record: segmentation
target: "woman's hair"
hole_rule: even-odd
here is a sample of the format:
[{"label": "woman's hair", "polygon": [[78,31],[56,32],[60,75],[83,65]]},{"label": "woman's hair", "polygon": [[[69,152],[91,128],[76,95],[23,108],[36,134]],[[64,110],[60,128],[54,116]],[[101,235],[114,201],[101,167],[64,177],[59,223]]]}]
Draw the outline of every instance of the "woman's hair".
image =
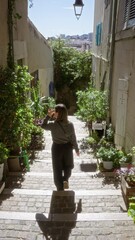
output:
[{"label": "woman's hair", "polygon": [[66,106],[63,104],[58,104],[55,106],[55,110],[58,114],[57,121],[61,121],[66,122],[68,121],[68,114]]}]

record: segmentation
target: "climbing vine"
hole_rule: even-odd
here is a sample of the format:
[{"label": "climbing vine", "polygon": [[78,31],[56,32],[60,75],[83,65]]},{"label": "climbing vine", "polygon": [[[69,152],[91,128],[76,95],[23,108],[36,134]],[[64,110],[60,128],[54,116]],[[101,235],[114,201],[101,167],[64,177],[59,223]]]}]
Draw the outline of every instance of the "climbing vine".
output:
[{"label": "climbing vine", "polygon": [[7,63],[8,67],[12,69],[13,67],[14,69],[14,54],[13,39],[13,12],[15,1],[16,0],[8,0],[8,19],[7,17],[8,31],[9,41],[8,48]]}]

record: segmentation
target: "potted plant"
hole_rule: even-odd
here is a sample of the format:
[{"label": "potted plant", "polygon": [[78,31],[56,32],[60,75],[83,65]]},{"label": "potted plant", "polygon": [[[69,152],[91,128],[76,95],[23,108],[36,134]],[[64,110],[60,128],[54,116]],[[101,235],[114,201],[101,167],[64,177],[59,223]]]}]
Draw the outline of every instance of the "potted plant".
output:
[{"label": "potted plant", "polygon": [[124,156],[120,159],[120,163],[119,161],[121,167],[128,167],[129,164],[132,164],[132,153],[128,153],[126,154],[125,152]]},{"label": "potted plant", "polygon": [[3,177],[3,173],[5,160],[7,160],[9,152],[10,151],[6,148],[5,144],[1,143],[0,144],[0,181],[1,181]]},{"label": "potted plant", "polygon": [[109,170],[111,170],[117,163],[122,156],[123,154],[123,152],[117,149],[111,145],[108,144],[108,146],[101,146],[98,150],[96,154],[97,158],[101,159],[101,160],[103,164],[104,169]]}]

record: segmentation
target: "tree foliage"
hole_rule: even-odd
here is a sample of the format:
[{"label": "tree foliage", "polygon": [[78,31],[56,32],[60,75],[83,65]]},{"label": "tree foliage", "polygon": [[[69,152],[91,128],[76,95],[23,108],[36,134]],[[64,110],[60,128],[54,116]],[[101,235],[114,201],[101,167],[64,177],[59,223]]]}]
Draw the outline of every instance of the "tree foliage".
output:
[{"label": "tree foliage", "polygon": [[54,57],[54,78],[55,86],[57,91],[61,90],[65,85],[76,92],[77,90],[81,90],[85,89],[88,85],[88,82],[90,82],[91,72],[91,64],[92,60],[91,53],[89,52],[81,52],[73,48],[69,47],[67,43],[63,40],[59,39],[57,39],[51,42],[51,44],[53,49]]}]

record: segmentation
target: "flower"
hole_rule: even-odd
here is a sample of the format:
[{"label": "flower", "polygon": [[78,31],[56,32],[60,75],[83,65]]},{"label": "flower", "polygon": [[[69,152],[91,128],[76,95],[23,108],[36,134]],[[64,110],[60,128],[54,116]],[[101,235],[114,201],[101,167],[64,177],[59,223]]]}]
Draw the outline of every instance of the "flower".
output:
[{"label": "flower", "polygon": [[128,164],[127,167],[125,167],[118,169],[115,170],[115,173],[117,173],[121,175],[127,176],[131,175],[135,175],[135,166],[134,168],[132,164]]},{"label": "flower", "polygon": [[132,164],[129,164],[127,167],[118,169],[114,172],[117,174],[121,174],[120,175],[124,176],[125,180],[127,181],[130,186],[134,186],[135,184],[135,166],[134,168]]}]

